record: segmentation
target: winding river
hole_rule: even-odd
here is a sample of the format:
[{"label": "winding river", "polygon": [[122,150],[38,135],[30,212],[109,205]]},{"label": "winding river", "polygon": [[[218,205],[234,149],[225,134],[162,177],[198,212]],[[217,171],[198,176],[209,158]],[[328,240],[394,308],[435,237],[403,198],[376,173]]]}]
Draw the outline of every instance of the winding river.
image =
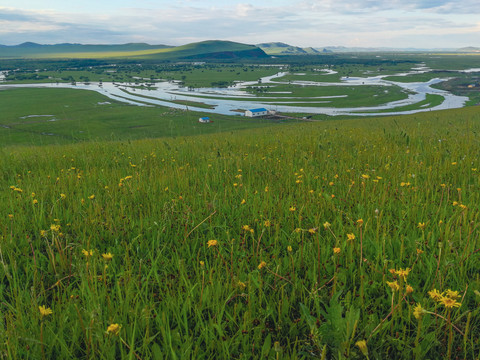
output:
[{"label": "winding river", "polygon": [[[177,82],[158,81],[153,88],[135,88],[133,84],[104,82],[87,84],[79,83],[75,85],[63,83],[27,84],[0,84],[0,90],[22,87],[51,88],[67,88],[84,89],[98,92],[112,99],[133,105],[144,106],[158,105],[176,108],[185,109],[186,105],[180,104],[173,101],[189,101],[205,103],[213,108],[202,108],[189,105],[187,109],[207,113],[214,113],[230,115],[239,115],[238,109],[264,108],[271,109],[284,113],[305,113],[335,115],[351,115],[360,116],[408,114],[426,111],[460,108],[468,101],[468,97],[456,96],[449,92],[430,87],[445,80],[436,78],[426,82],[406,83],[384,80],[388,75],[365,77],[355,77],[341,78],[340,82],[333,83],[329,82],[297,81],[286,82],[280,80],[286,73],[280,72],[274,75],[262,78],[261,85],[290,84],[308,86],[360,86],[373,85],[389,87],[398,86],[409,94],[406,99],[390,102],[379,106],[342,108],[332,107],[302,107],[279,103],[275,104],[276,96],[257,97],[244,90],[248,86],[257,86],[260,82],[237,82],[234,86],[227,88],[202,88],[192,91],[182,86]],[[444,99],[442,103],[433,107],[427,107],[406,111],[395,111],[395,108],[412,105],[425,100],[427,94],[441,95]],[[413,68],[411,72],[398,74],[395,76],[403,76],[427,72],[431,70],[424,67]],[[346,97],[346,95],[317,97],[316,99],[324,99],[324,103],[328,104],[328,99],[339,97]],[[282,99],[291,99],[297,103],[303,99],[296,97],[288,97],[282,96]],[[479,69],[462,70],[468,72],[478,71]],[[328,69],[327,74],[335,73]],[[2,72],[0,72],[0,82],[2,79]]]}]

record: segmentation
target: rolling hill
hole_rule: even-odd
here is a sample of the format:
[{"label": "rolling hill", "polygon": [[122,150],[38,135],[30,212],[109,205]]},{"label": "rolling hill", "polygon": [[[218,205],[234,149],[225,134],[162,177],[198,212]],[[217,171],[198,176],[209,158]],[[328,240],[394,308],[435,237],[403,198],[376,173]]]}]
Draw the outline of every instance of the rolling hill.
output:
[{"label": "rolling hill", "polygon": [[268,56],[262,50],[253,45],[249,45],[228,41],[209,40],[201,42],[188,44],[176,47],[164,45],[151,45],[143,43],[135,43],[116,45],[99,45],[65,44],[45,45],[29,42],[13,46],[0,45],[0,59],[4,58],[65,59],[80,59],[91,58],[95,59],[114,58],[127,58],[161,60],[190,59],[220,59],[243,58],[260,58]]}]

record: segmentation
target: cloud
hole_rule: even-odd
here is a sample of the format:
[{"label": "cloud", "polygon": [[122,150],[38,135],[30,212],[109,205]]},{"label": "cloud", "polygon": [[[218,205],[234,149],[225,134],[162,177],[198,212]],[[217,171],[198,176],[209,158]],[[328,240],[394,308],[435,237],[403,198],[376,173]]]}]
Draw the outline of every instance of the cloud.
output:
[{"label": "cloud", "polygon": [[299,2],[298,7],[312,11],[321,12],[344,13],[344,14],[359,13],[367,13],[383,11],[401,11],[412,12],[419,11],[458,14],[480,14],[480,7],[477,0],[464,0],[460,1],[456,0],[392,0],[388,1],[380,0],[330,0],[316,1],[306,0]]},{"label": "cloud", "polygon": [[364,46],[389,46],[456,47],[466,39],[474,46],[479,46],[480,33],[478,27],[478,18],[474,14],[479,11],[472,0],[457,2],[449,0],[393,0],[389,1],[371,0],[324,0],[320,1],[306,0],[291,1],[279,0],[273,5],[265,0],[253,3],[233,1],[224,2],[220,6],[217,1],[199,0],[179,0],[174,2],[152,1],[135,2],[137,7],[123,8],[117,7],[107,12],[86,11],[80,12],[52,10],[22,10],[0,6],[0,43],[12,45],[27,41],[46,43],[76,42],[83,43],[106,43],[147,42],[153,44],[177,45],[210,39],[222,39],[254,44],[273,41],[280,41],[299,46],[353,45]]}]

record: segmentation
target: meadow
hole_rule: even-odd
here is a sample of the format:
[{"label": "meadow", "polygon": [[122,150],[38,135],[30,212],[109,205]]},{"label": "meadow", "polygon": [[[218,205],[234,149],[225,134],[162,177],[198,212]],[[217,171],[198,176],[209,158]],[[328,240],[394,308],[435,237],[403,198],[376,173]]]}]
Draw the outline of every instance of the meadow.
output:
[{"label": "meadow", "polygon": [[316,359],[478,359],[480,355],[480,240],[479,236],[480,114],[478,106],[463,109],[406,116],[306,123],[184,137],[122,141],[98,141],[39,147],[8,146],[0,148],[0,288],[0,355],[11,359],[107,359],[118,358],[141,359]]},{"label": "meadow", "polygon": [[[44,88],[19,88],[0,91],[0,147],[11,145],[33,145],[66,144],[84,141],[123,140],[127,141],[136,139],[196,135],[224,132],[241,129],[253,128],[276,125],[274,122],[263,119],[248,119],[238,116],[213,115],[159,106],[136,106],[119,102],[93,91],[74,89]],[[198,124],[198,118],[206,115],[210,116],[213,122],[209,124]]]}]

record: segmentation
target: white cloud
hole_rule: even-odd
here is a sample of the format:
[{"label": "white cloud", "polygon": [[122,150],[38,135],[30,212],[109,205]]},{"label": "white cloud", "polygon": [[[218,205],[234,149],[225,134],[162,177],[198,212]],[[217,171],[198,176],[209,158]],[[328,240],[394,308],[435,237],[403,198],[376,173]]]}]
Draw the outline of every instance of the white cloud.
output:
[{"label": "white cloud", "polygon": [[[179,0],[174,2],[154,1],[135,2],[136,8],[114,7],[111,11],[95,12],[80,12],[53,10],[21,10],[10,7],[0,7],[0,43],[13,44],[28,41],[47,43],[73,42],[90,43],[114,43],[140,41],[156,44],[177,45],[209,39],[225,39],[253,44],[272,41],[281,41],[299,46],[352,45],[371,46],[403,46],[454,47],[468,40],[472,46],[479,46],[480,38],[477,0],[465,0],[461,2],[448,0],[393,0],[389,1],[371,0],[324,0],[320,1],[304,0],[295,1],[279,0],[273,5],[265,0],[252,3],[234,1],[224,2],[219,6],[217,1],[199,0]],[[123,5],[128,2],[119,0]]]},{"label": "white cloud", "polygon": [[252,14],[254,10],[254,7],[250,4],[246,4],[242,3],[236,5],[236,15],[242,17],[246,17]]}]

